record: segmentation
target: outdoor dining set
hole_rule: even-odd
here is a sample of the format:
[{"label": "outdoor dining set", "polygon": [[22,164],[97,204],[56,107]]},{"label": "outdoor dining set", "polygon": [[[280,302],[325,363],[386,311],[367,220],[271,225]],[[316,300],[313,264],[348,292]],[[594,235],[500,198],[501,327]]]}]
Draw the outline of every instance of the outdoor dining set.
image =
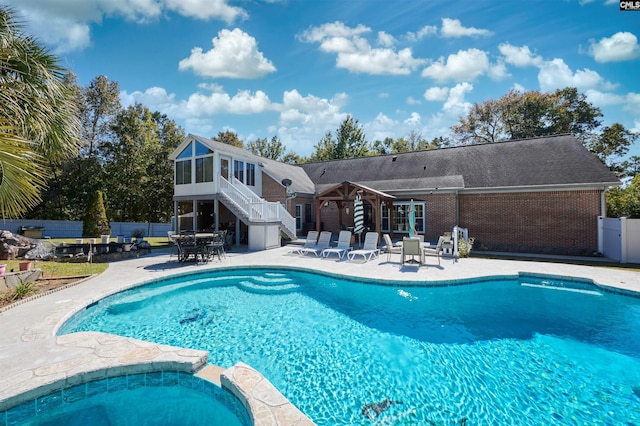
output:
[{"label": "outdoor dining set", "polygon": [[226,253],[225,249],[227,238],[227,230],[208,233],[197,233],[194,231],[182,231],[178,234],[174,234],[169,236],[176,246],[178,251],[178,262],[183,263],[191,259],[196,261],[205,263],[216,257],[220,260],[226,257]]}]

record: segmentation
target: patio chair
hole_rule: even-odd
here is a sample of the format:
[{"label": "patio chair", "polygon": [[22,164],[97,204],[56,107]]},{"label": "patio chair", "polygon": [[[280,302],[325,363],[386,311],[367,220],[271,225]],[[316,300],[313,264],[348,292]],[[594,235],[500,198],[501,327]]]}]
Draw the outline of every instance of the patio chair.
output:
[{"label": "patio chair", "polygon": [[369,261],[374,258],[379,256],[380,251],[377,246],[378,244],[378,236],[377,232],[368,232],[365,236],[365,240],[362,249],[355,250],[351,251],[347,254],[348,260],[354,260],[355,256],[363,256],[365,261]]},{"label": "patio chair", "polygon": [[324,249],[322,252],[323,257],[327,258],[330,254],[334,253],[338,255],[339,259],[342,259],[351,249],[350,245],[351,241],[352,233],[347,230],[340,231],[337,246]]},{"label": "patio chair", "polygon": [[384,233],[383,238],[385,242],[385,247],[384,251],[388,254],[387,261],[388,263],[390,260],[392,252],[393,253],[401,254],[402,252],[402,247],[400,246],[394,246],[389,235],[390,234],[385,234]]},{"label": "patio chair", "polygon": [[322,231],[317,242],[316,246],[312,247],[303,247],[300,251],[302,255],[307,255],[305,254],[312,253],[317,256],[321,256],[320,255],[325,249],[330,248],[330,242],[333,234],[329,231]]},{"label": "patio chair", "polygon": [[302,254],[302,250],[306,248],[316,247],[318,238],[318,232],[316,231],[309,231],[306,238],[304,245],[301,247],[297,247],[290,250],[289,253],[296,254]]},{"label": "patio chair", "polygon": [[[424,256],[419,238],[404,238],[402,246],[402,264],[408,263],[417,264],[419,266],[424,263]],[[411,256],[411,260],[406,261],[408,256]],[[415,256],[418,256],[419,260],[417,261],[415,260]]]},{"label": "patio chair", "polygon": [[444,245],[446,241],[446,237],[442,236],[440,236],[436,245],[435,248],[428,247],[423,249],[423,255],[433,255],[437,256],[438,264],[439,266],[440,264],[440,256]]}]

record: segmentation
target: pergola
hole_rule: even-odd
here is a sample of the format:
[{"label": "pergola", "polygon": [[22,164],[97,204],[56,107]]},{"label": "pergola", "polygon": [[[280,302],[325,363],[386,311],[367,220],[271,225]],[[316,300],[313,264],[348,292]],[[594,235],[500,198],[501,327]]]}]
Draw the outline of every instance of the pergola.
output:
[{"label": "pergola", "polygon": [[327,202],[336,202],[339,213],[339,223],[343,224],[343,210],[346,204],[352,203],[358,194],[363,200],[369,202],[373,207],[375,218],[376,231],[380,236],[381,224],[381,219],[380,215],[382,202],[386,205],[389,211],[391,223],[393,223],[393,201],[396,197],[360,184],[347,181],[341,183],[327,189],[313,198],[317,201],[316,208],[316,229],[320,230],[321,223],[320,216],[321,211]]}]

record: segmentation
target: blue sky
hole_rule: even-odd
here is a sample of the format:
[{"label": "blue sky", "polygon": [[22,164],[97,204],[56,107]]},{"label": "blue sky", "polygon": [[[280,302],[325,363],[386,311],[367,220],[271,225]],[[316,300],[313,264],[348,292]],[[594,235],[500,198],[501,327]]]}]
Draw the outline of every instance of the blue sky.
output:
[{"label": "blue sky", "polygon": [[[512,89],[551,91],[568,86],[576,87],[604,112],[604,125],[620,122],[628,129],[640,132],[640,11],[619,11],[619,0],[460,1],[264,0],[0,0],[15,9],[27,24],[28,30],[60,56],[63,64],[78,75],[80,85],[87,85],[95,76],[104,75],[120,84],[123,105],[138,101],[153,110],[162,111],[188,131],[208,138],[228,129],[236,132],[243,141],[278,136],[289,150],[308,156],[325,133],[334,131],[349,113],[362,123],[368,140],[402,137],[416,131],[427,139],[448,135],[450,126],[474,103],[498,98]],[[639,141],[631,153],[640,155]]]}]

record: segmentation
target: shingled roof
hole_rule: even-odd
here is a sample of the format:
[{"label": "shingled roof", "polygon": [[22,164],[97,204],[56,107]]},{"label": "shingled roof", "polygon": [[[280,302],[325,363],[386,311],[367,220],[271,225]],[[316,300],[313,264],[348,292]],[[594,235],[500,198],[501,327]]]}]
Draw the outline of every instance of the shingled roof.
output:
[{"label": "shingled roof", "polygon": [[384,192],[417,192],[421,190],[473,190],[549,188],[618,186],[620,182],[612,172],[574,137],[570,135],[548,137],[420,151],[398,154],[310,163],[300,165],[315,185],[316,192],[320,192],[331,186],[344,181],[356,182]]}]

